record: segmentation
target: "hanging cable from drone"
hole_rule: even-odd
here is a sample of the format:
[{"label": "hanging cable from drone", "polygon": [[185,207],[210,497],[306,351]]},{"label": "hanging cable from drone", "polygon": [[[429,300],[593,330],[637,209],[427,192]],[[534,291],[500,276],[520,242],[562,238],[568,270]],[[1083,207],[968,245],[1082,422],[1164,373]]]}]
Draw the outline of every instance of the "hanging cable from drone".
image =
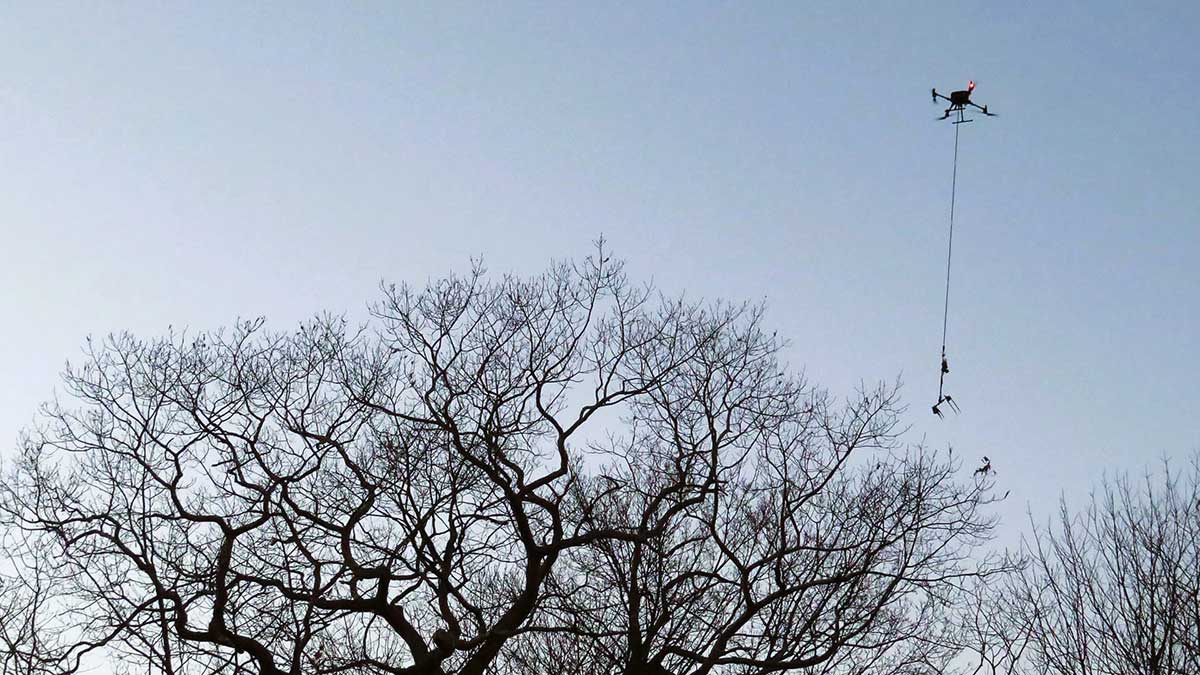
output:
[{"label": "hanging cable from drone", "polygon": [[969,100],[975,86],[974,81],[970,81],[966,90],[955,91],[948,97],[938,93],[935,89],[931,90],[932,98],[935,104],[939,98],[949,101],[950,105],[938,120],[944,120],[956,113],[956,118],[953,123],[955,130],[948,241],[946,265],[946,277],[941,355],[940,364],[938,400],[932,407],[932,411],[937,417],[942,417],[940,406],[944,403],[956,413],[961,412],[957,404],[944,388],[945,376],[950,372],[946,350],[951,273],[957,170],[957,161],[959,142],[959,125],[973,121],[965,118],[967,106],[973,106],[987,116],[996,116],[989,112],[986,105],[981,106]]}]

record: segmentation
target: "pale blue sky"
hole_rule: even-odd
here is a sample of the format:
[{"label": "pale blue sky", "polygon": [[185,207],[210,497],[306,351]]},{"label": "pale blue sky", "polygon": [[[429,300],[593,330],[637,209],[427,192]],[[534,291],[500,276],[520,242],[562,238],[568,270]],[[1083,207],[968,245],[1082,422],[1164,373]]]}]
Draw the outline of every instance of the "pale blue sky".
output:
[{"label": "pale blue sky", "polygon": [[[418,282],[466,266],[481,253],[494,271],[537,272],[551,259],[582,255],[602,232],[635,273],[674,293],[768,301],[771,322],[794,342],[788,358],[836,393],[847,394],[857,382],[904,377],[913,440],[993,459],[1000,488],[1013,490],[1007,527],[1020,528],[1026,503],[1045,516],[1062,489],[1076,502],[1104,470],[1135,470],[1163,455],[1181,460],[1200,446],[1200,195],[1200,115],[1194,110],[1200,13],[1195,3],[927,3],[916,5],[766,3],[328,4],[109,3],[58,5],[36,2],[0,8],[0,317],[0,436],[6,448],[53,390],[64,359],[77,355],[86,335],[125,329],[154,336],[171,324],[203,330],[260,313],[281,329],[321,309],[361,314],[381,279]],[[963,128],[947,385],[965,412],[940,423],[929,412],[936,390],[953,127],[936,122],[928,90],[958,88],[975,78],[977,98],[1002,115]]]}]

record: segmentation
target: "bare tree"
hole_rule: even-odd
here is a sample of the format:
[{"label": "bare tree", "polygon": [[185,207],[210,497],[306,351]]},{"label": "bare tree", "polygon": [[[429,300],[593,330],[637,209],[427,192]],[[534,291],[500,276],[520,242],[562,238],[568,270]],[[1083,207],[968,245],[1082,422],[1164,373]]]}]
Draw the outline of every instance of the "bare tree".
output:
[{"label": "bare tree", "polygon": [[11,657],[51,672],[74,672],[101,656],[138,673],[465,673],[539,670],[556,663],[629,672],[864,672],[886,661],[896,671],[940,659],[939,626],[963,579],[992,569],[965,558],[989,533],[987,478],[959,485],[953,467],[897,445],[897,402],[892,388],[866,392],[842,408],[785,371],[777,359],[783,343],[762,329],[757,307],[675,301],[629,281],[601,247],[595,256],[530,279],[489,279],[481,268],[416,289],[390,286],[374,309],[374,329],[323,316],[290,333],[270,333],[259,320],[193,338],[175,333],[147,342],[126,334],[87,344],[84,362],[65,372],[66,399],[49,404],[0,489],[0,507],[19,547],[11,577],[24,580],[10,607],[36,634],[56,636],[31,648],[27,632],[6,633]]},{"label": "bare tree", "polygon": [[964,605],[956,615],[959,623],[955,641],[961,648],[955,673],[975,675],[1014,675],[1018,673],[1034,672],[1029,657],[1031,650],[1029,615],[1025,610],[1019,591],[1014,590],[1014,581],[1026,562],[1017,556],[1009,570],[1000,575],[977,579],[966,591]]},{"label": "bare tree", "polygon": [[658,405],[629,420],[631,432],[598,449],[610,460],[597,477],[579,481],[575,501],[579,524],[630,532],[637,536],[598,540],[565,553],[570,562],[555,580],[530,633],[511,644],[510,670],[520,673],[544,672],[554,653],[586,654],[587,665],[571,672],[637,675],[731,673],[891,673],[946,672],[963,647],[957,621],[970,581],[1009,569],[1008,561],[973,556],[993,525],[980,511],[992,500],[987,479],[959,485],[952,477],[958,467],[916,449],[906,453],[897,448],[896,390],[884,387],[854,396],[845,408],[834,411],[827,396],[781,374],[773,357],[776,349],[752,320],[726,352],[695,357],[688,377],[656,392]]},{"label": "bare tree", "polygon": [[28,548],[19,533],[5,532],[0,549],[4,554],[0,575],[0,675],[38,675],[55,672],[53,658],[47,658],[61,648],[62,643],[54,632],[46,630],[50,614],[60,606],[56,587],[62,579],[50,558],[42,552]]},{"label": "bare tree", "polygon": [[1008,608],[1011,626],[1026,632],[1031,654],[1025,665],[1036,672],[1081,675],[1117,673],[1145,673],[1149,675],[1176,675],[1200,673],[1200,460],[1196,458],[1189,474],[1179,475],[1164,462],[1161,482],[1149,475],[1138,485],[1126,477],[1104,482],[1084,512],[1073,515],[1063,503],[1055,525],[1037,529],[1029,548],[1031,566],[1014,581],[1012,595],[1017,601]]}]

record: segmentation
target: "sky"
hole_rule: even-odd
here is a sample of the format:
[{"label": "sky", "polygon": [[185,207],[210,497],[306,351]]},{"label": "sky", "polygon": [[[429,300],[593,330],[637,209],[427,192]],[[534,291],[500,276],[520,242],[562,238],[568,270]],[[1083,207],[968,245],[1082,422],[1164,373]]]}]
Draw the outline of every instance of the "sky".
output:
[{"label": "sky", "polygon": [[[992,457],[998,489],[1012,491],[1001,511],[1006,537],[1051,513],[1060,495],[1077,506],[1105,472],[1139,471],[1165,457],[1181,465],[1200,447],[1200,117],[1190,107],[1199,70],[1200,5],[1193,3],[732,3],[26,3],[0,8],[0,447],[9,452],[41,402],[53,396],[65,360],[78,357],[86,336],[124,330],[155,337],[172,326],[204,331],[260,314],[281,331],[322,310],[362,316],[382,281],[422,283],[484,258],[493,272],[537,273],[551,260],[585,256],[601,234],[636,279],[651,280],[670,294],[766,302],[770,325],[792,340],[785,358],[813,382],[845,397],[861,382],[903,379],[908,442],[964,453],[966,474],[980,455]],[[947,386],[964,412],[938,421],[928,409],[936,399],[954,130],[928,93],[962,88],[970,78],[978,84],[973,97],[1001,115],[963,126],[960,139]]]}]

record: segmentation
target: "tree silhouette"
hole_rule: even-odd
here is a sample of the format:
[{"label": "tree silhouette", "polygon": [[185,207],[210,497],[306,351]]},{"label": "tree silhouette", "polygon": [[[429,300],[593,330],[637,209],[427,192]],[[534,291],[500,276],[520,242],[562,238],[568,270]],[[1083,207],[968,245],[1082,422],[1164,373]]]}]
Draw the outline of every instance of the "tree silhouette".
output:
[{"label": "tree silhouette", "polygon": [[632,673],[902,672],[946,661],[952,651],[947,618],[966,580],[997,568],[969,555],[990,533],[988,481],[958,484],[953,466],[898,443],[898,402],[893,386],[861,392],[843,407],[781,366],[782,341],[764,329],[758,307],[664,298],[649,286],[633,284],[601,248],[582,262],[557,264],[538,277],[489,279],[482,267],[419,288],[386,286],[368,327],[323,315],[288,333],[271,333],[260,320],[193,337],[177,333],[149,341],[123,334],[88,343],[83,363],[66,368],[64,400],[49,404],[0,489],[9,538],[4,632],[6,667],[15,672],[74,672],[95,658],[165,673],[350,673],[621,672]]},{"label": "tree silhouette", "polygon": [[1054,526],[1039,528],[1029,546],[1030,565],[1013,582],[1007,593],[1010,599],[998,614],[1006,616],[1009,640],[1027,643],[1026,656],[1012,672],[1091,673],[1145,673],[1149,675],[1175,675],[1200,672],[1200,460],[1196,458],[1189,473],[1180,476],[1164,463],[1161,481],[1148,475],[1139,486],[1125,477],[1104,481],[1085,510],[1073,515],[1063,503]]}]

